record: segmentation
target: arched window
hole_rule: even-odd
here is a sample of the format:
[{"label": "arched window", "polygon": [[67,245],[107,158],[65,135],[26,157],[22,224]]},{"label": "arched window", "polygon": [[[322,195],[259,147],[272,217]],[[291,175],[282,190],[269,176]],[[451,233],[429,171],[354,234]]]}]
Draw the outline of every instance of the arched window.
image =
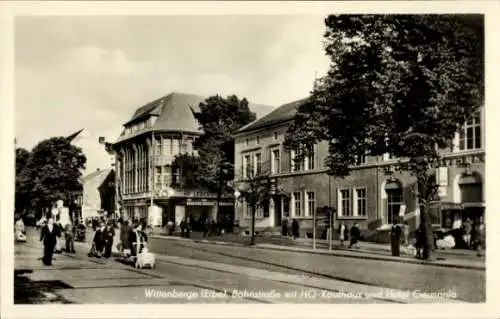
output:
[{"label": "arched window", "polygon": [[387,223],[392,224],[395,220],[397,221],[398,219],[400,208],[403,203],[403,190],[401,184],[397,181],[391,181],[386,183],[385,189],[387,196]]}]

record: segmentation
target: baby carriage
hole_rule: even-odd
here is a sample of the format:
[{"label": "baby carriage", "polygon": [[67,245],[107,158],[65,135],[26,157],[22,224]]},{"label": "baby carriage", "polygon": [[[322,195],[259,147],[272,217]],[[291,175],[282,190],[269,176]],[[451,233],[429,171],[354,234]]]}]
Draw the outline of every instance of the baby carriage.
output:
[{"label": "baby carriage", "polygon": [[15,234],[15,241],[18,242],[26,242],[26,237],[25,233],[27,232],[24,231],[16,231]]}]

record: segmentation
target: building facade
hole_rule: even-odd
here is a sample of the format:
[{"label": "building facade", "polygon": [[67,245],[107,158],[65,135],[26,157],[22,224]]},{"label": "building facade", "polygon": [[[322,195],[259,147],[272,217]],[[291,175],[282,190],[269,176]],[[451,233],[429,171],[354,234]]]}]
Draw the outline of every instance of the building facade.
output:
[{"label": "building facade", "polygon": [[[274,111],[239,130],[235,135],[235,153],[236,165],[243,179],[250,177],[254,170],[264,166],[269,167],[271,176],[280,192],[280,196],[273,196],[272,200],[256,213],[256,228],[279,227],[283,219],[287,217],[297,220],[302,229],[312,229],[313,213],[318,207],[329,206],[338,209],[334,221],[334,227],[338,227],[340,221],[350,225],[357,222],[367,237],[372,232],[388,229],[393,220],[403,218],[413,230],[419,223],[419,207],[415,194],[416,180],[408,173],[395,171],[398,160],[387,154],[383,156],[358,156],[358,165],[353,166],[350,175],[343,179],[328,176],[324,161],[328,153],[328,144],[324,142],[314,145],[313,154],[307,157],[300,163],[293,161],[293,151],[286,151],[283,146],[286,130],[303,100],[281,106]],[[433,205],[432,214],[433,224],[448,228],[456,216],[476,218],[484,214],[483,188],[484,184],[484,124],[484,107],[456,136],[451,147],[442,151],[444,164],[438,170],[436,177],[439,187],[440,201]],[[249,227],[251,222],[251,213],[246,204],[242,203],[236,207],[236,218],[242,227]]]},{"label": "building facade", "polygon": [[[195,222],[208,217],[217,218],[216,211],[215,195],[202,188],[188,189],[181,185],[181,172],[172,165],[176,156],[182,154],[191,154],[196,155],[193,145],[194,141],[203,133],[192,111],[199,111],[199,104],[206,99],[200,96],[178,93],[172,93],[137,109],[131,119],[124,124],[124,130],[116,142],[112,144],[112,149],[116,156],[116,190],[122,218],[127,219],[150,219],[153,212],[158,215],[151,219],[160,221],[154,223],[164,225],[169,219],[179,224],[182,218],[189,217]],[[234,200],[232,196],[222,198],[218,213],[234,217]]]},{"label": "building facade", "polygon": [[115,179],[115,171],[112,169],[106,169],[102,170],[99,169],[83,177],[83,190],[81,216],[82,220],[85,220],[90,217],[95,217],[103,215],[107,217],[115,217],[115,187],[114,183]]}]

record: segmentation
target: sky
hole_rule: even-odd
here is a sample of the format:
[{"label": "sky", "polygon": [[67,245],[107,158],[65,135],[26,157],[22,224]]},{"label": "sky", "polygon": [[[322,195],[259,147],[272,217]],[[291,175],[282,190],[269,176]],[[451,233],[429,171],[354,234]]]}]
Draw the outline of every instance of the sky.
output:
[{"label": "sky", "polygon": [[215,94],[227,95],[232,94],[247,98],[250,102],[275,107],[307,96],[311,89],[314,78],[325,73],[329,64],[323,49],[324,15],[279,16],[177,16],[46,16],[16,17],[15,24],[15,133],[18,147],[30,149],[40,141],[51,136],[65,136],[84,128],[86,133],[79,139],[89,141],[82,148],[88,159],[87,171],[109,167],[109,157],[96,142],[99,136],[104,136],[109,141],[114,141],[121,132],[122,124],[130,118],[136,108],[171,92],[180,92],[207,96]]}]

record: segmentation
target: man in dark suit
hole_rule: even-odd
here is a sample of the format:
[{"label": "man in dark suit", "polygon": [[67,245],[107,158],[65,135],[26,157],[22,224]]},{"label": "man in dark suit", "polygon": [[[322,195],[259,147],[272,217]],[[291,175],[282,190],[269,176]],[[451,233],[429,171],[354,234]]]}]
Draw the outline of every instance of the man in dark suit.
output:
[{"label": "man in dark suit", "polygon": [[127,220],[126,220],[122,223],[120,231],[120,239],[122,246],[122,248],[123,250],[127,249],[131,249],[131,237],[132,229]]},{"label": "man in dark suit", "polygon": [[60,230],[54,222],[53,218],[49,218],[46,225],[42,227],[40,241],[42,241],[44,246],[44,254],[42,260],[45,266],[52,266],[52,258],[58,237],[62,236]]},{"label": "man in dark suit", "polygon": [[112,247],[115,234],[115,232],[113,222],[109,221],[108,222],[106,228],[105,227],[103,236],[105,248],[104,249],[104,257],[107,258],[111,257]]}]

